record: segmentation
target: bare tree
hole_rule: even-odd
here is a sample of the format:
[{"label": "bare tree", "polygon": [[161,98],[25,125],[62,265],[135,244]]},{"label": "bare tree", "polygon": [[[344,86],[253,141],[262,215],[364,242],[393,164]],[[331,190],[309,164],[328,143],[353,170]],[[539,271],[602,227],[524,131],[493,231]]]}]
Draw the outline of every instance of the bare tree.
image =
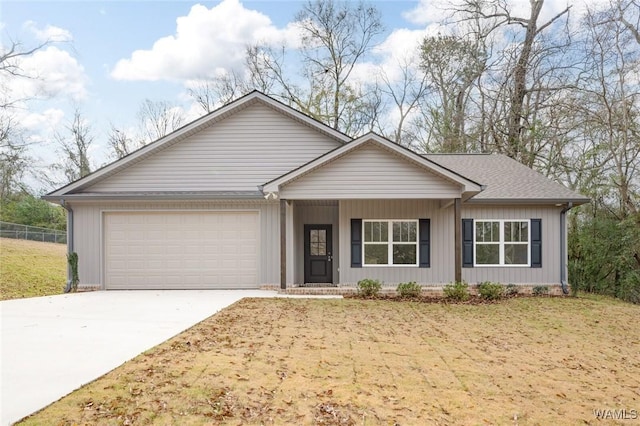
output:
[{"label": "bare tree", "polygon": [[129,154],[139,148],[143,146],[143,145],[140,141],[136,142],[135,138],[131,136],[125,131],[117,128],[115,125],[111,124],[110,130],[107,136],[107,142],[113,157],[119,159]]},{"label": "bare tree", "polygon": [[89,150],[94,140],[90,126],[83,117],[79,109],[76,109],[74,113],[73,118],[65,127],[65,133],[57,133],[55,137],[58,143],[62,157],[62,162],[56,165],[57,168],[62,170],[68,182],[72,182],[85,176],[91,173],[91,165],[89,157]]},{"label": "bare tree", "polygon": [[184,115],[179,108],[165,101],[154,101],[146,99],[142,103],[138,112],[138,117],[141,129],[141,133],[143,144],[156,140],[172,132],[182,126],[185,121]]},{"label": "bare tree", "polygon": [[[429,91],[426,75],[418,69],[413,57],[407,56],[398,61],[396,71],[400,77],[388,75],[390,70],[380,69],[380,77],[381,83],[379,88],[374,88],[373,92],[380,92],[380,103],[384,102],[382,96],[386,97],[394,110],[392,114],[396,121],[392,125],[380,126],[389,128],[388,137],[399,144],[409,147],[413,146],[417,141],[418,137],[408,124],[413,113],[419,109]],[[381,133],[388,133],[381,127]]]},{"label": "bare tree", "polygon": [[26,191],[27,189],[23,182],[25,174],[32,171],[33,160],[27,153],[28,144],[23,136],[24,131],[15,115],[16,109],[24,105],[29,99],[16,97],[10,88],[10,83],[18,79],[33,79],[38,77],[26,73],[21,65],[21,61],[53,42],[48,40],[32,48],[24,48],[21,43],[12,40],[8,46],[0,45],[0,177],[0,195],[3,199],[12,193]]},{"label": "bare tree", "polygon": [[0,110],[0,199],[5,199],[12,193],[25,191],[27,187],[22,183],[25,174],[30,167],[31,159],[26,153],[26,144],[22,140],[19,127],[12,122],[12,118]]},{"label": "bare tree", "polygon": [[465,133],[468,103],[474,83],[483,72],[485,68],[487,59],[486,54],[477,40],[466,40],[461,37],[451,35],[430,37],[423,39],[420,49],[420,65],[428,82],[434,90],[432,100],[429,104],[428,119],[428,124],[435,139],[432,149],[447,152],[465,152],[470,149]]},{"label": "bare tree", "polygon": [[200,106],[204,113],[210,113],[215,109],[232,101],[246,94],[251,90],[249,86],[242,76],[233,70],[219,75],[213,78],[203,79],[193,82],[188,91],[189,96]]},{"label": "bare tree", "polygon": [[[383,28],[379,11],[373,7],[360,3],[352,8],[346,3],[340,3],[332,1],[315,0],[306,4],[297,16],[297,21],[302,33],[302,47],[301,52],[306,65],[305,74],[313,81],[315,86],[325,88],[326,94],[316,107],[318,111],[326,110],[329,115],[325,121],[335,129],[343,129],[349,125],[343,119],[349,99],[345,93],[354,92],[348,81],[356,65],[370,49],[376,36],[382,33]],[[320,103],[328,103],[326,107]]]},{"label": "bare tree", "polygon": [[[352,75],[356,66],[372,48],[375,39],[382,31],[380,13],[376,8],[360,3],[355,5],[345,2],[315,0],[306,3],[296,17],[296,22],[301,34],[300,47],[296,52],[264,45],[253,46],[247,49],[247,62],[250,74],[249,85],[276,97],[334,128],[354,136],[367,128],[366,117],[371,116],[371,111],[366,112],[374,103],[371,98],[360,102],[369,89],[352,80]],[[297,55],[304,64],[298,73],[289,73],[285,65],[289,55]]]},{"label": "bare tree", "polygon": [[581,129],[584,135],[595,142],[600,156],[604,157],[603,166],[599,171],[600,177],[608,177],[608,182],[604,187],[614,191],[617,202],[616,210],[620,212],[621,217],[637,213],[640,209],[640,86],[637,77],[640,73],[640,52],[634,34],[620,16],[619,11],[625,8],[623,1],[614,0],[605,10],[590,10],[585,18],[584,25],[586,32],[584,42],[586,63],[585,68],[584,88],[573,112],[579,114],[582,125]]},{"label": "bare tree", "polygon": [[52,41],[48,40],[34,47],[24,49],[20,42],[12,41],[7,49],[2,46],[2,50],[0,50],[0,74],[5,74],[18,77],[32,78],[32,76],[26,74],[20,64],[20,60],[24,58],[32,55],[39,50],[52,43]]},{"label": "bare tree", "polygon": [[[536,122],[535,112],[544,105],[541,101],[547,100],[552,93],[565,89],[569,86],[562,75],[570,65],[554,60],[555,57],[565,58],[570,41],[566,24],[569,11],[568,7],[544,22],[540,22],[545,0],[530,0],[529,16],[517,16],[513,13],[509,4],[504,0],[463,0],[455,12],[462,21],[482,22],[487,34],[500,32],[507,44],[503,44],[502,49],[492,54],[492,66],[487,69],[482,82],[483,110],[489,112],[489,119],[486,124],[490,133],[490,144],[496,149],[530,166],[535,164],[537,145],[533,151],[530,145],[537,143],[539,139],[526,139],[535,136]],[[550,63],[556,65],[542,69]]]}]

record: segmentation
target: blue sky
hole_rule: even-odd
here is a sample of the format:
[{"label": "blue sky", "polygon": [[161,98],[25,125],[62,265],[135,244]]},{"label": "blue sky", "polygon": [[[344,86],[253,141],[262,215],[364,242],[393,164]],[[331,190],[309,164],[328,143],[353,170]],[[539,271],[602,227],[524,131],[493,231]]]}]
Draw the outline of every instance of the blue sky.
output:
[{"label": "blue sky", "polygon": [[[32,144],[30,153],[43,168],[55,160],[57,150],[52,136],[56,130],[60,131],[70,118],[75,107],[81,110],[93,130],[95,141],[91,154],[95,168],[111,161],[107,156],[106,135],[111,122],[121,128],[134,127],[140,103],[146,98],[177,103],[192,120],[197,117],[197,110],[185,93],[190,80],[219,69],[228,69],[239,66],[245,44],[267,40],[275,44],[292,39],[291,23],[304,1],[253,1],[227,0],[208,2],[172,1],[21,1],[3,0],[0,4],[0,27],[3,47],[16,40],[29,48],[46,38],[59,40],[24,62],[25,69],[41,78],[38,82],[30,81],[14,82],[11,87],[15,95],[50,94],[40,100],[23,104],[17,114]],[[393,64],[399,54],[412,50],[423,35],[437,31],[437,22],[446,14],[437,5],[438,0],[378,1],[371,2],[381,11],[386,31],[379,39],[380,47],[369,60],[378,64]],[[566,0],[548,0],[544,11],[549,16],[566,5]],[[511,0],[517,8],[526,9],[528,0]]]}]

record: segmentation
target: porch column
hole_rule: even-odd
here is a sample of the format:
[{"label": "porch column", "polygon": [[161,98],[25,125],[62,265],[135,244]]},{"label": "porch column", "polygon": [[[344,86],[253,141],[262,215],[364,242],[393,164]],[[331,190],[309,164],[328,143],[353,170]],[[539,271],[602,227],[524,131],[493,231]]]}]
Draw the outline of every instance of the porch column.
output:
[{"label": "porch column", "polygon": [[287,240],[286,236],[287,220],[287,204],[286,200],[282,199],[280,201],[280,285],[282,290],[286,289],[287,273]]},{"label": "porch column", "polygon": [[455,282],[462,282],[462,262],[461,251],[462,247],[461,236],[461,228],[462,224],[461,219],[461,198],[456,198],[454,201],[454,248],[455,246],[454,253],[455,259],[454,266],[455,270],[454,274],[455,278]]}]

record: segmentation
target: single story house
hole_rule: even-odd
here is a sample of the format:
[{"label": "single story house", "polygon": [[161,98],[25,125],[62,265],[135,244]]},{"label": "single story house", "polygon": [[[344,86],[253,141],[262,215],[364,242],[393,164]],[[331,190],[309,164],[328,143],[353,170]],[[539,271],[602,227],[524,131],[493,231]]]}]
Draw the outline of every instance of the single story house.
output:
[{"label": "single story house", "polygon": [[567,280],[566,211],[589,200],[506,156],[495,154],[419,154],[375,134],[351,138],[259,92],[253,92],[92,173],[43,197],[67,208],[69,251],[78,253],[80,288],[108,289],[194,289],[288,287],[316,284],[350,286],[365,278],[378,279],[389,285],[410,281],[438,286],[462,279],[469,283],[488,281],[526,285],[565,286]]}]

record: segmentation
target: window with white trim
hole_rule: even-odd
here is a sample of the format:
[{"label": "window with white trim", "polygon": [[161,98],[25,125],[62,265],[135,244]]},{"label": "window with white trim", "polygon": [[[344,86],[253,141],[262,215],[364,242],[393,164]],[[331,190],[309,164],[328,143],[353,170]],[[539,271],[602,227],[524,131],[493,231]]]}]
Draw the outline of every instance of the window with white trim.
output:
[{"label": "window with white trim", "polygon": [[365,266],[378,265],[405,265],[416,266],[418,261],[418,240],[417,236],[418,220],[363,220],[363,233],[364,237],[363,246],[363,257]]},{"label": "window with white trim", "polygon": [[482,266],[529,266],[530,262],[529,255],[530,228],[528,220],[476,220],[474,228],[475,256],[475,265]]}]

